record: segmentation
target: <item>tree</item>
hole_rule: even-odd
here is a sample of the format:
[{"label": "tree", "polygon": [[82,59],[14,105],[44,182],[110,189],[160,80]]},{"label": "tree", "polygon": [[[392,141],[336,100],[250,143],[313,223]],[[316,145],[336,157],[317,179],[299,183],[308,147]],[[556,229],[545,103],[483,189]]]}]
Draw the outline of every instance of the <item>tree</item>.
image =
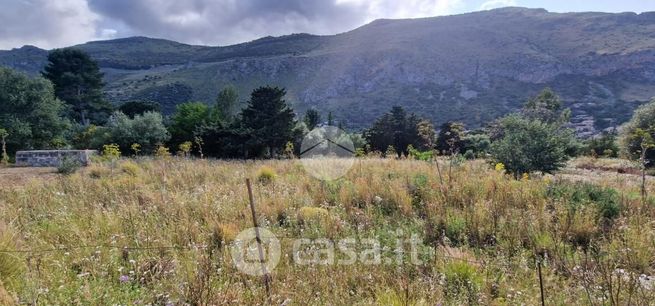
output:
[{"label": "tree", "polygon": [[54,85],[55,91],[55,95],[69,106],[70,118],[84,125],[92,124],[103,124],[111,113],[113,107],[107,101],[103,99],[102,93],[103,83],[102,79],[103,75],[100,71],[96,62],[90,58],[89,54],[77,49],[67,48],[65,49],[57,49],[50,52],[48,56],[48,63],[42,73],[43,76],[51,81]]},{"label": "tree", "polygon": [[334,122],[333,117],[333,115],[331,111],[328,114],[327,121],[327,125],[329,126],[333,126]]},{"label": "tree", "polygon": [[608,132],[604,131],[603,133],[585,141],[585,153],[597,157],[608,157],[612,158],[618,156],[619,149],[616,140],[616,132]]},{"label": "tree", "polygon": [[642,141],[643,137],[635,137],[639,131],[651,131],[651,137],[655,138],[655,130],[652,129],[655,124],[655,100],[638,108],[633,115],[632,119],[622,127],[619,138],[621,152],[624,157],[634,160],[639,160],[644,153],[647,167],[653,167],[655,164],[655,150],[649,150],[645,152],[642,152]]},{"label": "tree", "polygon": [[320,123],[321,119],[321,117],[319,113],[316,109],[311,109],[307,110],[304,118],[304,122],[308,130],[312,130],[316,128]]},{"label": "tree", "polygon": [[432,123],[427,120],[423,119],[418,122],[417,127],[417,134],[419,139],[419,143],[417,143],[417,149],[421,151],[427,151],[431,150],[435,147],[436,137],[434,127]]},{"label": "tree", "polygon": [[550,88],[546,88],[535,97],[532,98],[527,101],[522,110],[523,115],[528,119],[535,120],[539,120],[543,122],[551,124],[556,123],[562,124],[568,122],[570,119],[570,109],[563,109],[563,104],[559,96]]},{"label": "tree", "polygon": [[119,110],[126,115],[131,118],[133,118],[137,115],[142,115],[147,112],[161,112],[159,104],[154,102],[146,101],[130,101],[123,104],[119,106]]},{"label": "tree", "polygon": [[200,102],[188,102],[177,105],[175,113],[171,117],[171,121],[170,130],[172,143],[176,146],[186,141],[192,141],[195,137],[195,133],[198,128],[206,124],[209,124],[212,120],[212,113],[209,106]]},{"label": "tree", "polygon": [[5,129],[1,128],[0,129],[0,135],[1,151],[2,149],[0,160],[0,164],[5,165],[7,165],[9,161],[9,157],[7,153],[6,146],[6,139],[9,135],[9,134]]},{"label": "tree", "polygon": [[222,121],[227,123],[233,120],[237,110],[238,104],[238,92],[236,88],[232,85],[228,85],[220,91],[216,99],[216,103],[215,108],[218,120]]},{"label": "tree", "polygon": [[465,147],[465,128],[463,124],[458,122],[445,122],[441,127],[437,138],[437,142],[436,147],[439,153],[446,155],[462,153]]},{"label": "tree", "polygon": [[504,132],[501,138],[491,144],[491,154],[495,162],[504,164],[507,171],[518,177],[523,174],[538,171],[545,173],[550,173],[564,166],[569,157],[566,150],[574,140],[574,134],[570,129],[566,129],[554,124],[550,124],[537,120],[531,120],[518,115],[510,115],[500,120],[500,124]]},{"label": "tree", "polygon": [[251,93],[251,97],[246,108],[242,112],[242,127],[249,133],[250,137],[248,144],[250,150],[247,155],[271,157],[279,153],[284,147],[288,141],[292,140],[293,136],[293,131],[296,124],[293,110],[289,107],[284,99],[287,90],[276,87],[265,86],[256,89]]},{"label": "tree", "polygon": [[47,149],[59,147],[64,140],[64,132],[70,127],[70,123],[62,116],[64,109],[63,103],[55,98],[53,86],[48,80],[41,78],[30,78],[24,74],[5,68],[0,68],[0,124],[11,136],[6,143],[8,153],[12,155],[15,151],[25,149]]},{"label": "tree", "polygon": [[170,139],[170,135],[165,127],[161,114],[154,112],[147,112],[142,115],[137,115],[132,119],[120,112],[115,112],[110,118],[106,127],[108,136],[105,143],[113,143],[117,144],[122,152],[129,152],[134,144],[139,144],[140,150],[147,154],[153,153],[156,148]]},{"label": "tree", "polygon": [[422,138],[419,134],[418,127],[420,120],[415,114],[407,114],[403,108],[398,106],[393,106],[390,112],[386,113],[375,121],[372,127],[364,132],[364,137],[373,150],[382,152],[386,152],[388,147],[392,146],[398,154],[407,154],[409,144],[416,148],[424,145]]}]

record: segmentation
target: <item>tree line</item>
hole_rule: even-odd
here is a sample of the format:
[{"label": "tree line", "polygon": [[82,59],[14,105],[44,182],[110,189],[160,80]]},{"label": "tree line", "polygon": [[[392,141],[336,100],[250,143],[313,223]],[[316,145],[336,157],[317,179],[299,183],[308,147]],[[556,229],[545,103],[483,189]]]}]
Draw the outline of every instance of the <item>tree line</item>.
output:
[{"label": "tree line", "polygon": [[[183,154],[222,158],[275,158],[297,154],[303,136],[313,129],[324,124],[335,125],[335,120],[330,112],[325,119],[315,108],[298,117],[285,98],[285,88],[266,86],[254,89],[243,106],[236,87],[228,86],[220,91],[213,103],[189,102],[178,105],[172,116],[163,117],[158,103],[150,101],[131,101],[115,107],[103,97],[103,76],[96,62],[85,53],[77,49],[67,48],[50,51],[47,64],[40,77],[32,78],[7,68],[0,68],[0,138],[3,150],[2,159],[5,163],[16,150],[27,149],[75,148],[80,149],[101,149],[104,145],[113,144],[125,155],[148,155],[163,149]],[[550,89],[546,89],[537,96],[528,100],[520,111],[496,120],[483,128],[468,131],[462,123],[446,122],[436,129],[430,121],[396,106],[376,120],[371,127],[359,133],[349,133],[359,155],[373,155],[391,157],[433,158],[435,154],[467,158],[485,158],[502,165],[508,171],[517,175],[537,171],[549,173],[562,167],[570,157],[580,154],[615,157],[621,152],[627,157],[641,160],[644,166],[651,166],[655,155],[653,140],[655,136],[655,102],[645,105],[636,111],[633,119],[623,127],[621,135],[606,133],[585,141],[578,140],[570,126],[570,110],[564,108],[560,97]]]}]

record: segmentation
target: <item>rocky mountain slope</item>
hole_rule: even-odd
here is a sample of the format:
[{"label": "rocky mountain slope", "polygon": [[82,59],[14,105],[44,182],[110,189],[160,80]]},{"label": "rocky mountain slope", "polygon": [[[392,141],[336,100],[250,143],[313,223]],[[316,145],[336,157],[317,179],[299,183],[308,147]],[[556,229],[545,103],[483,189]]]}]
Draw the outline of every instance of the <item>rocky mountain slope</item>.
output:
[{"label": "rocky mountain slope", "polygon": [[[168,113],[176,104],[190,100],[212,102],[219,89],[228,84],[236,84],[244,101],[252,88],[266,84],[287,87],[289,99],[299,113],[312,106],[325,114],[331,110],[335,117],[353,128],[365,127],[393,105],[401,105],[440,124],[447,120],[460,120],[474,128],[516,109],[531,95],[546,87],[553,87],[573,110],[573,121],[580,134],[587,135],[619,124],[629,118],[633,109],[655,96],[655,13],[574,13],[560,14],[538,9],[506,8],[453,16],[402,20],[378,20],[350,32],[329,36],[298,34],[280,37],[268,37],[242,44],[224,47],[192,46],[164,40],[139,37],[93,42],[75,46],[88,52],[100,63],[107,79],[106,95],[116,103],[136,99],[158,101]],[[0,64],[35,74],[44,66],[47,51],[30,46],[0,52]]]}]

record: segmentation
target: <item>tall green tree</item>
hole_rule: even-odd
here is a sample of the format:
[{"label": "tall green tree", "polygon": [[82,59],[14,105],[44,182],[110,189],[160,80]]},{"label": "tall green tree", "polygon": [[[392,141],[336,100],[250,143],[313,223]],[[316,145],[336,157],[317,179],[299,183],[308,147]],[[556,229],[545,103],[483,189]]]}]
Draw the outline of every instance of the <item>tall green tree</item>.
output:
[{"label": "tall green tree", "polygon": [[522,112],[527,119],[536,120],[551,124],[557,123],[561,124],[569,122],[571,113],[569,109],[564,109],[561,99],[552,89],[546,88],[536,96],[528,100],[523,107]]},{"label": "tall green tree", "polygon": [[294,135],[293,131],[296,124],[293,110],[289,107],[284,99],[287,90],[276,87],[265,86],[255,89],[251,94],[247,107],[243,110],[241,115],[242,121],[242,126],[250,136],[248,143],[250,149],[247,157],[258,156],[263,156],[270,157],[279,154],[284,148],[287,142],[292,141]]},{"label": "tall green tree", "polygon": [[104,85],[102,80],[103,76],[96,62],[87,54],[81,50],[69,48],[63,49],[56,49],[50,52],[48,56],[48,62],[42,74],[46,78],[54,84],[55,94],[58,98],[66,103],[69,108],[69,115],[71,119],[84,125],[93,124],[103,124],[112,112],[112,105],[103,98],[102,90]]},{"label": "tall green tree", "polygon": [[635,160],[640,160],[643,156],[646,167],[651,167],[655,166],[655,149],[651,148],[646,148],[645,152],[642,146],[643,140],[649,137],[645,137],[644,133],[650,133],[650,138],[655,138],[655,99],[653,101],[640,107],[635,111],[631,120],[620,129],[619,139],[621,152],[624,157]]},{"label": "tall green tree", "polygon": [[48,80],[41,78],[30,78],[24,74],[7,68],[0,67],[0,127],[4,128],[10,136],[6,139],[7,150],[11,156],[16,150],[31,149],[47,149],[59,147],[64,141],[64,134],[71,124],[63,117],[64,106],[62,102],[55,98],[53,86]]},{"label": "tall green tree", "polygon": [[574,133],[569,129],[563,128],[556,124],[551,124],[537,120],[533,120],[514,114],[500,120],[500,124],[503,131],[502,137],[492,143],[490,152],[495,162],[504,164],[506,169],[518,178],[523,174],[537,171],[545,173],[550,173],[564,166],[566,162],[570,157],[567,150],[575,140]]},{"label": "tall green tree", "polygon": [[231,122],[234,118],[237,112],[238,104],[238,98],[239,98],[237,89],[233,85],[228,85],[220,91],[216,99],[215,109],[218,120],[227,123]]},{"label": "tall green tree", "polygon": [[393,106],[391,111],[383,115],[375,121],[372,127],[364,132],[364,136],[373,151],[385,152],[391,145],[398,154],[407,154],[409,144],[416,148],[422,146],[421,136],[418,129],[418,126],[421,119],[414,114],[408,114],[401,106]]},{"label": "tall green tree", "polygon": [[212,122],[212,113],[210,108],[207,104],[200,102],[188,102],[177,105],[175,113],[171,117],[170,132],[172,136],[171,140],[174,147],[183,142],[195,140],[195,133],[198,128],[211,122]]},{"label": "tall green tree", "polygon": [[304,117],[304,122],[308,130],[310,130],[310,131],[314,129],[320,124],[321,118],[320,114],[317,110],[312,108],[307,110]]},{"label": "tall green tree", "polygon": [[445,122],[441,127],[438,135],[436,147],[440,154],[448,155],[453,154],[464,153],[465,149],[465,141],[466,133],[464,124],[457,122]]}]

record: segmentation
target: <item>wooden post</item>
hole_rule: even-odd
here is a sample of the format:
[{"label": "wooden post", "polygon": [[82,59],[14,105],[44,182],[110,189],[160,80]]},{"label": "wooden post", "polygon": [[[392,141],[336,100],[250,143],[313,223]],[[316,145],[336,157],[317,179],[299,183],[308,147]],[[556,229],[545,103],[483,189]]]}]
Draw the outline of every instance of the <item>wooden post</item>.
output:
[{"label": "wooden post", "polygon": [[252,217],[255,230],[257,244],[258,246],[259,257],[263,275],[264,275],[264,282],[266,289],[268,299],[272,298],[271,297],[270,280],[270,276],[265,264],[262,243],[257,220],[254,199],[250,179],[247,178],[246,181]]},{"label": "wooden post", "polygon": [[541,264],[542,258],[538,257],[537,260],[537,265],[539,281],[541,298],[541,305],[544,306],[545,306],[545,299],[543,282]]}]

